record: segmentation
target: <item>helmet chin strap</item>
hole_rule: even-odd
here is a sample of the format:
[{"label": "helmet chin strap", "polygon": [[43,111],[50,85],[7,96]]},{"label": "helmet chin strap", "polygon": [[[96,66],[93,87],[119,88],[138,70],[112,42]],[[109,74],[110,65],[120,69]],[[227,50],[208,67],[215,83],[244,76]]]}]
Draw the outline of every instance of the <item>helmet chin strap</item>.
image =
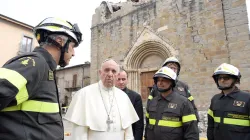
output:
[{"label": "helmet chin strap", "polygon": [[230,86],[226,87],[220,86],[218,83],[218,81],[216,82],[218,89],[223,90],[227,90],[233,88],[237,81],[236,79]]},{"label": "helmet chin strap", "polygon": [[64,59],[65,52],[68,52],[69,44],[71,41],[70,42],[69,38],[63,47],[61,47],[61,54],[59,62],[60,67],[65,67],[67,65],[65,60]]},{"label": "helmet chin strap", "polygon": [[60,67],[65,67],[67,65],[64,59],[64,56],[65,52],[68,52],[69,44],[71,41],[69,38],[66,43],[65,42],[64,46],[62,46],[57,42],[49,37],[47,38],[47,42],[51,43],[58,47],[61,51],[61,53],[59,63]]},{"label": "helmet chin strap", "polygon": [[170,88],[165,89],[159,88],[158,87],[157,85],[157,90],[161,93],[166,92],[173,88],[172,85],[172,83],[169,87]]},{"label": "helmet chin strap", "polygon": [[169,91],[172,87],[170,87],[166,89],[158,88],[156,89],[161,93]]}]

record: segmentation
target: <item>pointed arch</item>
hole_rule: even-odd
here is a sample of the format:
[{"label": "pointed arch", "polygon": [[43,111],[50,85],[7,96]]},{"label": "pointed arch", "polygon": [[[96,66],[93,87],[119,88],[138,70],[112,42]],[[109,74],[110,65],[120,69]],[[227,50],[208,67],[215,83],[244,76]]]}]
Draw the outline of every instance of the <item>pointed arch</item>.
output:
[{"label": "pointed arch", "polygon": [[[146,27],[144,29],[138,37],[136,41],[132,47],[130,49],[126,55],[124,59],[124,68],[128,71],[129,81],[128,87],[138,92],[140,92],[140,86],[141,88],[140,81],[140,75],[142,72],[153,71],[159,69],[161,64],[157,67],[153,67],[145,69],[140,68],[141,65],[146,58],[153,55],[157,55],[159,57],[164,61],[167,58],[171,56],[178,56],[178,52],[169,44],[173,44],[169,41],[164,40],[158,35],[150,29]],[[162,63],[160,62],[155,62],[157,63]]]}]

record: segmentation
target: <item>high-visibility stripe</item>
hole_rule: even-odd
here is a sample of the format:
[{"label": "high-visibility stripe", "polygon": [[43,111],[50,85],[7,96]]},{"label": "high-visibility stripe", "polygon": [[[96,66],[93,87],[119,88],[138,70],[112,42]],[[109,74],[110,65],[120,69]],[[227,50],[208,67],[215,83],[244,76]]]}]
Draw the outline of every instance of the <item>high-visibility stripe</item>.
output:
[{"label": "high-visibility stripe", "polygon": [[154,119],[149,119],[149,124],[154,125],[156,124],[156,120]]},{"label": "high-visibility stripe", "polygon": [[54,26],[48,26],[46,27],[54,30],[60,30],[61,28],[62,27]]},{"label": "high-visibility stripe", "polygon": [[193,114],[185,116],[182,117],[182,122],[184,123],[197,120],[196,116]]},{"label": "high-visibility stripe", "polygon": [[173,121],[159,120],[158,126],[162,126],[171,127],[181,127],[182,126],[182,122],[174,121]]},{"label": "high-visibility stripe", "polygon": [[224,122],[223,120],[224,124],[228,124],[242,126],[250,126],[250,121],[248,120],[234,119],[228,118],[224,118]]},{"label": "high-visibility stripe", "polygon": [[152,94],[151,96],[150,94],[148,97],[149,100],[152,100],[153,98]]},{"label": "high-visibility stripe", "polygon": [[[182,122],[178,121],[173,121],[159,120],[158,125],[159,126],[175,127],[181,127],[182,126]],[[156,124],[156,120],[154,119],[149,119],[149,124],[154,125]]]},{"label": "high-visibility stripe", "polygon": [[27,81],[22,75],[17,72],[16,71],[4,68],[0,68],[0,78],[5,79],[7,80],[15,86],[19,91],[16,96],[17,105],[27,100],[29,96],[26,88]]},{"label": "high-visibility stripe", "polygon": [[[235,119],[229,118],[223,118],[223,122],[224,124],[228,124],[242,126],[250,126],[250,120]],[[215,117],[212,110],[209,109],[208,112],[209,115],[214,118],[214,122],[219,123],[221,122],[221,117]]]},{"label": "high-visibility stripe", "polygon": [[212,118],[213,116],[214,122],[220,123],[220,117],[215,117],[212,110],[208,109],[208,116],[209,114]]},{"label": "high-visibility stripe", "polygon": [[220,117],[214,117],[214,122],[220,123]]},{"label": "high-visibility stripe", "polygon": [[149,118],[149,113],[146,112],[146,118]]},{"label": "high-visibility stripe", "polygon": [[190,101],[193,101],[195,99],[193,98],[195,97],[192,96],[188,97],[189,102]]},{"label": "high-visibility stripe", "polygon": [[[72,25],[71,25],[66,21],[58,18],[54,18],[57,20],[64,23],[65,25],[66,23],[65,27],[67,24],[67,27],[71,29],[72,27],[73,29]],[[57,21],[56,20],[56,22],[57,22]]]},{"label": "high-visibility stripe", "polygon": [[208,114],[212,117],[214,117],[213,112],[212,110],[208,109]]},{"label": "high-visibility stripe", "polygon": [[15,111],[19,110],[33,112],[50,113],[55,113],[59,112],[59,107],[58,103],[54,103],[38,101],[33,100],[30,100],[26,101],[19,105],[15,106],[8,107],[2,110],[3,111]]}]

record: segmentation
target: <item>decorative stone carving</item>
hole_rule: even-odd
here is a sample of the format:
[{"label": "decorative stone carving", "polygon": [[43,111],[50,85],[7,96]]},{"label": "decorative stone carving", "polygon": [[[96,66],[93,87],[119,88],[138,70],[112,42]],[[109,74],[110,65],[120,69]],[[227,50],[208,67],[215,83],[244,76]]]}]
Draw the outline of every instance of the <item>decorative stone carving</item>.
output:
[{"label": "decorative stone carving", "polygon": [[[176,56],[178,55],[178,51],[176,51],[173,47],[171,42],[169,41],[164,40],[159,36],[149,27],[145,27],[140,34],[138,32],[138,36],[135,42],[128,52],[125,56],[124,61],[124,67],[128,72],[129,78],[134,80],[130,81],[128,87],[133,89],[138,92],[140,92],[140,83],[137,82],[141,80],[140,79],[139,75],[142,69],[141,68],[141,64],[142,66],[144,59],[145,61],[147,57],[157,55],[159,60],[161,59],[164,60],[168,57],[171,56]],[[160,69],[160,64],[159,67],[157,67],[150,69],[151,71]]]}]

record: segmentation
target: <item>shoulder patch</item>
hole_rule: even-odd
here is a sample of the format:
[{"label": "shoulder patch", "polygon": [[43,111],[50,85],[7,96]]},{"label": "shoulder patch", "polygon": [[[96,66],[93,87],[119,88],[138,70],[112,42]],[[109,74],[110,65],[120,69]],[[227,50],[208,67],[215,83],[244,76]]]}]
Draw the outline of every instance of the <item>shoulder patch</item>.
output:
[{"label": "shoulder patch", "polygon": [[54,76],[53,71],[49,70],[48,75],[48,79],[49,81],[53,81],[54,80]]},{"label": "shoulder patch", "polygon": [[184,88],[182,87],[178,87],[176,88],[180,91],[184,91]]},{"label": "shoulder patch", "polygon": [[25,57],[18,59],[20,60],[20,64],[22,64],[22,65],[26,66],[30,64],[34,67],[36,64],[34,59],[30,57]]}]

